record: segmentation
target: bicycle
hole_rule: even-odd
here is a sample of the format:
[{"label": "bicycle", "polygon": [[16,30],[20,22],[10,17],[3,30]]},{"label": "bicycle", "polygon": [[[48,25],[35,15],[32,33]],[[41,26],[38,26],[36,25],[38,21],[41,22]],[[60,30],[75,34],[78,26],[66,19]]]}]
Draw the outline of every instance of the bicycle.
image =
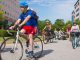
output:
[{"label": "bicycle", "polygon": [[71,36],[72,40],[70,41],[72,41],[72,45],[73,49],[76,49],[79,45],[79,36],[80,32],[71,32]]},{"label": "bicycle", "polygon": [[55,34],[53,32],[49,31],[45,31],[45,36],[43,36],[44,41],[43,39],[44,44],[47,44],[48,42],[53,43],[53,38],[54,40]]},{"label": "bicycle", "polygon": [[[0,47],[0,57],[1,59],[0,60],[6,60],[7,57],[7,60],[22,60],[23,55],[24,51],[23,49],[23,45],[20,38],[21,37],[20,34],[20,30],[18,26],[17,27],[16,35],[13,37],[8,38],[2,42],[1,46]],[[36,34],[33,39],[34,43],[33,41],[33,56],[34,58],[38,58],[42,55],[43,49],[43,44],[41,38],[39,38]],[[6,43],[4,50],[3,48],[2,50],[2,46]],[[4,57],[5,57],[5,58],[4,59]],[[11,58],[8,58],[9,57]]]}]

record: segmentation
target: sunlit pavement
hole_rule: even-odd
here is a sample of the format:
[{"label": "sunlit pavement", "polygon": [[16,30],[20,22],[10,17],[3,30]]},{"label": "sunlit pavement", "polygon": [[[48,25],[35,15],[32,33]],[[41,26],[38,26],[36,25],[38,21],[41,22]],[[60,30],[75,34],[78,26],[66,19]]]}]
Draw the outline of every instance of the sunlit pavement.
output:
[{"label": "sunlit pavement", "polygon": [[[75,49],[72,48],[71,43],[69,40],[56,40],[52,43],[44,44],[44,50],[42,56],[36,60],[80,60],[80,47],[79,47]],[[25,58],[25,52],[22,60],[28,60],[26,56]],[[3,57],[6,58],[8,57]],[[25,48],[25,47],[24,46],[24,48]],[[33,59],[32,58],[32,60],[33,60]]]},{"label": "sunlit pavement", "polygon": [[58,40],[54,41],[54,43],[45,44],[44,46],[44,50],[43,55],[40,59],[37,60],[80,60],[80,47],[79,47],[75,49],[72,48],[71,43],[69,40]]}]

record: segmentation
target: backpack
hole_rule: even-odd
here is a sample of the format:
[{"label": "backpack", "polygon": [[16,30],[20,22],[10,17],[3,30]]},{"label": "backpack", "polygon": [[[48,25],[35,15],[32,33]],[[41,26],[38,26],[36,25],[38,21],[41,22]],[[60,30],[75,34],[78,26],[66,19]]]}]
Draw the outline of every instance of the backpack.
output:
[{"label": "backpack", "polygon": [[34,16],[35,20],[37,20],[38,22],[39,17],[35,11],[30,9],[28,10],[31,10]]},{"label": "backpack", "polygon": [[38,20],[39,18],[39,17],[36,12],[32,10],[34,15],[35,20]]}]

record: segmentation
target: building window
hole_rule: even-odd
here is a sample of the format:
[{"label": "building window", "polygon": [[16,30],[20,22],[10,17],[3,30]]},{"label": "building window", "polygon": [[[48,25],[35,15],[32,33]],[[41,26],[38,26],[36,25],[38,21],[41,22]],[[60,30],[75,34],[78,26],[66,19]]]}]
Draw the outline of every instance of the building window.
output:
[{"label": "building window", "polygon": [[76,16],[76,17],[79,16],[79,12]]},{"label": "building window", "polygon": [[79,1],[78,4],[79,6]]},{"label": "building window", "polygon": [[76,17],[74,16],[73,16],[74,18]]},{"label": "building window", "polygon": [[79,7],[76,11],[76,12],[79,11]]},{"label": "building window", "polygon": [[75,8],[76,10],[76,5]]}]

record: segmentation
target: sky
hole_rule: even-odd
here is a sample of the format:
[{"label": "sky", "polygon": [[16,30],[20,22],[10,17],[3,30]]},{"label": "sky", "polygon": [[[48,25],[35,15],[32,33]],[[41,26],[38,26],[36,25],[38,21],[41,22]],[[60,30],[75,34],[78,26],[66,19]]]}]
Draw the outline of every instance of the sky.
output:
[{"label": "sky", "polygon": [[48,19],[53,23],[54,23],[56,19],[64,19],[65,22],[69,20],[71,20],[71,14],[74,9],[74,4],[75,4],[77,0],[26,0],[29,5],[29,7],[36,11],[38,15],[40,20],[43,20]]}]

